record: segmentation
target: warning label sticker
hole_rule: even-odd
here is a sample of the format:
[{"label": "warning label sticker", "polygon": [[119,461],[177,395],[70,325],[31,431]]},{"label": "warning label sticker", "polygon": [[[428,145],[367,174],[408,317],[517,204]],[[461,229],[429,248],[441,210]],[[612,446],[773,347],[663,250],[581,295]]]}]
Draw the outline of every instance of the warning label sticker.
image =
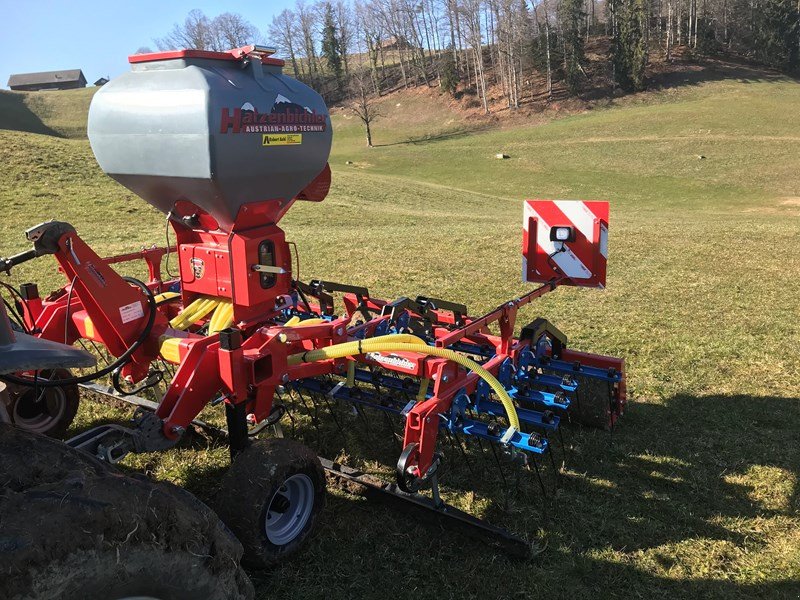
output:
[{"label": "warning label sticker", "polygon": [[141,318],[145,315],[140,301],[137,301],[119,308],[120,316],[123,324],[126,324],[130,322]]},{"label": "warning label sticker", "polygon": [[262,134],[262,146],[276,146],[297,145],[302,144],[302,134],[289,134],[286,133],[282,134]]}]

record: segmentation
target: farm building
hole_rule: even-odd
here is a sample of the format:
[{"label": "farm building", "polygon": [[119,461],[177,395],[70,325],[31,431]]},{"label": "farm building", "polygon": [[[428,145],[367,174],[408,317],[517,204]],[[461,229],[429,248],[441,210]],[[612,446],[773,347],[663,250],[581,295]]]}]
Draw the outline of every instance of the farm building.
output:
[{"label": "farm building", "polygon": [[36,73],[14,74],[10,76],[8,83],[9,89],[20,91],[53,90],[59,90],[81,88],[86,86],[87,81],[81,69],[68,70],[43,72]]}]

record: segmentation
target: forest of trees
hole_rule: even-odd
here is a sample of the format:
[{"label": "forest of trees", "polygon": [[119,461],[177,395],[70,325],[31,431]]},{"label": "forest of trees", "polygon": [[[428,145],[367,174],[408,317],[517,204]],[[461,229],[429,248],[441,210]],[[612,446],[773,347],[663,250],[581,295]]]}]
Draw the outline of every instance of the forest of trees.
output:
[{"label": "forest of trees", "polygon": [[156,44],[161,49],[180,47],[221,50],[259,41],[276,47],[294,76],[319,88],[330,101],[352,95],[354,75],[360,83],[366,75],[377,96],[395,87],[420,85],[439,86],[450,93],[471,92],[486,112],[490,110],[487,90],[493,87],[508,107],[517,107],[527,98],[552,93],[554,82],[562,82],[565,92],[576,95],[589,84],[584,51],[588,41],[597,36],[609,38],[609,74],[615,85],[627,91],[644,89],[647,62],[658,53],[669,61],[681,48],[704,54],[723,53],[737,55],[784,71],[800,70],[800,0],[531,0],[336,0],[313,3],[297,0],[294,9],[282,11],[263,27],[265,35],[239,15],[227,13],[211,18],[196,10]]}]

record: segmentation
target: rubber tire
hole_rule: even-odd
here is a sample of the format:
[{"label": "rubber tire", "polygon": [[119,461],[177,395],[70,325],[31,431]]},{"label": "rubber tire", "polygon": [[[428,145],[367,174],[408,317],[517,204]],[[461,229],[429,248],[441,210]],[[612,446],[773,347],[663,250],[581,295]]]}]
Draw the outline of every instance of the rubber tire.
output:
[{"label": "rubber tire", "polygon": [[[64,438],[78,411],[80,400],[80,393],[77,385],[70,385],[46,391],[48,393],[59,390],[63,391],[65,402],[65,412],[45,430],[33,431],[39,433],[59,440]],[[23,398],[27,394],[32,394],[34,389],[16,385],[16,390],[9,392],[10,400],[8,411],[13,423],[15,407]],[[66,369],[54,369],[56,379],[70,378],[72,374]],[[42,377],[50,377],[51,370],[41,371]],[[27,429],[23,423],[16,424],[23,429]]]},{"label": "rubber tire", "polygon": [[[217,495],[215,505],[220,518],[228,525],[244,546],[243,565],[255,569],[265,569],[273,566],[299,551],[312,533],[325,503],[326,480],[324,471],[316,454],[304,445],[292,440],[281,438],[269,438],[253,442],[235,460],[223,478],[221,490]],[[277,490],[288,477],[301,473],[310,477],[314,488],[314,503],[306,525],[296,537],[285,545],[277,546],[268,540],[264,526],[267,508]]]},{"label": "rubber tire", "polygon": [[254,597],[253,587],[239,564],[243,548],[216,515],[193,495],[171,484],[152,481],[141,475],[128,476],[89,455],[70,448],[57,441],[8,425],[0,424],[0,598],[7,600],[75,600],[82,599],[111,600],[140,596],[171,600],[207,599],[220,600],[248,600]]}]

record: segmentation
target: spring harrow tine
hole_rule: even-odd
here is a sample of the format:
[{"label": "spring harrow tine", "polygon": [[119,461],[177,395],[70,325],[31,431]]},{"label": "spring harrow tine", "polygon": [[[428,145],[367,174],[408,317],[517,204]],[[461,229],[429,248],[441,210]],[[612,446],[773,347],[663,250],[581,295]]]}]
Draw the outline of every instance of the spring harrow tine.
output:
[{"label": "spring harrow tine", "polygon": [[[314,410],[312,411],[307,401],[305,396],[299,389],[293,388],[293,392],[295,392],[300,399],[313,426],[316,432],[318,441],[322,443],[323,439],[322,434],[318,420]],[[313,399],[311,402],[313,403]]]},{"label": "spring harrow tine", "polygon": [[464,461],[467,466],[469,471],[473,478],[476,476],[475,471],[469,458],[464,448],[463,442],[459,435],[455,432],[452,433],[456,441],[461,455]]},{"label": "spring harrow tine", "polygon": [[[293,412],[287,403],[283,400],[283,393],[277,392],[279,400],[285,407],[285,414],[289,420],[291,427],[292,438],[297,436],[297,426],[295,418]],[[290,399],[292,396],[291,391],[289,395]]]},{"label": "spring harrow tine", "polygon": [[548,497],[541,474],[537,459],[534,456],[531,461],[533,464],[537,480],[539,484],[542,495],[545,500]]},{"label": "spring harrow tine", "polygon": [[364,426],[364,430],[367,435],[367,441],[371,443],[374,439],[374,435],[371,428],[368,420],[360,404],[361,403],[354,403],[353,407],[357,415],[363,424]]},{"label": "spring harrow tine", "polygon": [[554,492],[557,487],[560,480],[560,469],[556,465],[554,456],[554,452],[551,451],[547,453],[549,455],[552,469],[554,474]]},{"label": "spring harrow tine", "polygon": [[499,457],[497,453],[496,444],[492,442],[489,442],[489,446],[503,484],[503,510],[507,512],[509,509],[509,502],[510,488]]},{"label": "spring harrow tine", "polygon": [[557,430],[559,438],[560,445],[562,450],[562,462],[561,469],[565,468],[567,463],[567,449],[565,444],[564,439],[562,428],[559,427]]},{"label": "spring harrow tine", "polygon": [[331,393],[335,389],[335,385],[330,376],[328,378],[328,385],[330,385],[331,389],[328,393],[321,394],[325,405],[331,417],[342,440],[342,449],[349,454],[346,433],[345,435],[345,430],[340,421],[333,406],[331,404],[331,399],[336,402],[335,396]]},{"label": "spring harrow tine", "polygon": [[[456,444],[453,435],[449,430],[445,428],[444,430],[445,436],[452,451],[452,455],[456,457]],[[453,461],[454,467],[459,465],[464,461],[460,458],[458,464]]]}]

